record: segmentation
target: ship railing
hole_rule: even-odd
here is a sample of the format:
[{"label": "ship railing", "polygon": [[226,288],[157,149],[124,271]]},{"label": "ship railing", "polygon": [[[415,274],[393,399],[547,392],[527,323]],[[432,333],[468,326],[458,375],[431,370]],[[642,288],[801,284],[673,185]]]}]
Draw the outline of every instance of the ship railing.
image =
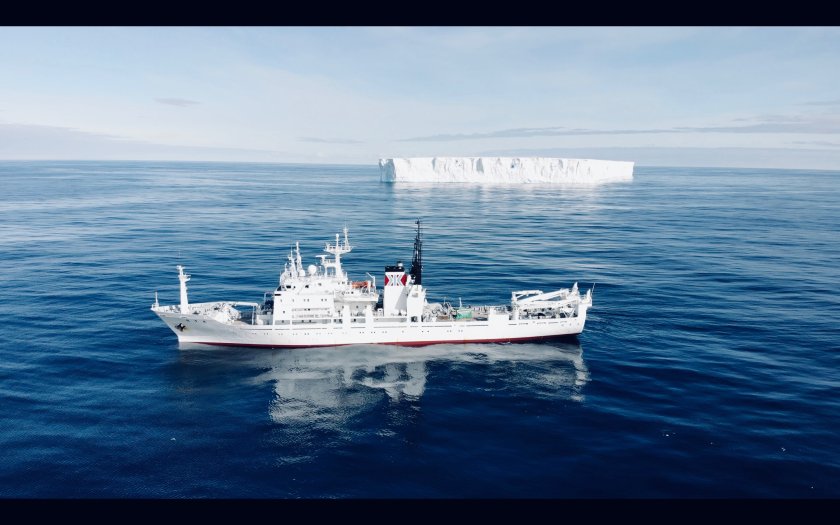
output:
[{"label": "ship railing", "polygon": [[364,286],[355,286],[350,290],[343,290],[338,292],[338,294],[343,296],[347,295],[352,296],[358,296],[375,295],[375,289]]},{"label": "ship railing", "polygon": [[158,305],[152,309],[159,312],[170,313],[180,313],[180,307],[177,305]]},{"label": "ship railing", "polygon": [[298,315],[292,315],[290,319],[294,321],[302,320],[323,319],[330,319],[335,317],[333,314],[329,313],[323,314],[311,314],[296,316]]},{"label": "ship railing", "polygon": [[577,305],[581,300],[579,296],[572,296],[557,300],[553,299],[545,300],[538,300],[526,302],[517,302],[513,304],[520,310],[541,309],[559,309]]},{"label": "ship railing", "polygon": [[509,311],[507,306],[503,305],[479,305],[477,306],[470,306],[460,307],[454,310],[463,310],[471,309],[475,313],[479,314],[500,313],[506,313]]}]

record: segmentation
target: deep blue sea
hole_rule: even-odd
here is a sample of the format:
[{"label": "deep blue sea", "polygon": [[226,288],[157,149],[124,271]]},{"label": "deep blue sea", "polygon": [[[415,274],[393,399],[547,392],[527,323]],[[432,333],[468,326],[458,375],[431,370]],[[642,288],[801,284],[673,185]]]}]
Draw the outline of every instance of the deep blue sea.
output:
[{"label": "deep blue sea", "polygon": [[[550,186],[399,185],[379,182],[378,166],[139,162],[1,162],[0,177],[0,498],[503,498],[840,497],[840,172],[637,167],[634,181],[587,189]],[[466,304],[509,303],[511,290],[595,285],[594,306],[577,341],[513,344],[440,345],[418,348],[367,346],[291,350],[179,347],[175,336],[149,309],[157,290],[163,305],[178,302],[177,263],[191,273],[190,300],[259,300],[276,285],[291,244],[298,239],[307,265],[345,224],[355,250],[342,259],[351,278],[382,274],[384,265],[411,258],[415,218],[424,223],[424,281],[432,301],[461,299]]]}]

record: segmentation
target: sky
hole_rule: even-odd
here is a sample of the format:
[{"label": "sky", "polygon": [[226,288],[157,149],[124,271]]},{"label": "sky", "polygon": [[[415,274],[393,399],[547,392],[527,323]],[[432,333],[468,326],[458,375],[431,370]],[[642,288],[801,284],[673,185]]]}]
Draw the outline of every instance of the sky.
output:
[{"label": "sky", "polygon": [[375,164],[383,157],[464,156],[540,156],[629,160],[645,166],[767,167],[840,170],[840,27],[0,27],[0,159],[171,160]]}]

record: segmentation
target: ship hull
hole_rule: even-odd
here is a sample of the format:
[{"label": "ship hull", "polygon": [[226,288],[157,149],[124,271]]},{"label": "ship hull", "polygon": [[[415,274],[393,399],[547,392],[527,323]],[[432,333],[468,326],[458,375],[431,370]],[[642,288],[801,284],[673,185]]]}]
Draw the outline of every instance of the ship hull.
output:
[{"label": "ship hull", "polygon": [[514,320],[503,318],[480,321],[393,322],[376,320],[367,323],[361,322],[347,327],[342,323],[299,325],[254,325],[238,321],[233,323],[223,323],[198,315],[163,312],[155,312],[177,336],[180,343],[249,347],[288,348],[336,346],[356,344],[381,344],[407,346],[423,346],[437,344],[491,343],[532,341],[576,336],[583,331],[587,311],[582,308],[578,316],[566,318],[530,319]]}]

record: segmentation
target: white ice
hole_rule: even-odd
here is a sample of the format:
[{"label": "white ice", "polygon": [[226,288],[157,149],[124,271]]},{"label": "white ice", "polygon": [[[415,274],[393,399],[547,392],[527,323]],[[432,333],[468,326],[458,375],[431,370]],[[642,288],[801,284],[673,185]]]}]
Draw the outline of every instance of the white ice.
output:
[{"label": "white ice", "polygon": [[381,180],[389,182],[458,182],[481,183],[547,183],[598,184],[607,182],[632,180],[634,162],[585,159],[573,159],[538,157],[419,157],[417,158],[383,158],[379,161]]}]

